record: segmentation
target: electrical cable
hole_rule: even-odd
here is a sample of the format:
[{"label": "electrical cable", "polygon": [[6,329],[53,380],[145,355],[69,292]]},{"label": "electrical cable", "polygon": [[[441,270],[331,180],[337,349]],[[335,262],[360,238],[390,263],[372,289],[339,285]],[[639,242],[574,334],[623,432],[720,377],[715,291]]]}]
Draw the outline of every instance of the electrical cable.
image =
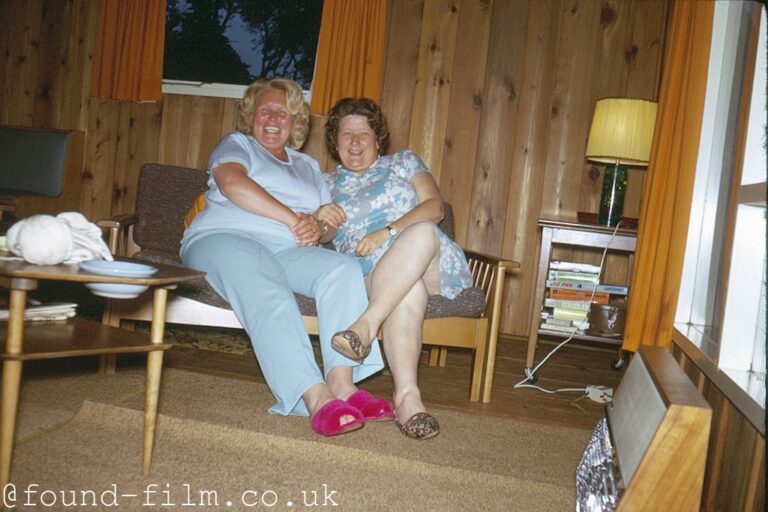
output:
[{"label": "electrical cable", "polygon": [[[572,340],[578,330],[578,326],[574,326],[569,336],[548,353],[531,371],[525,370],[526,377],[512,387],[515,388],[531,388],[552,394],[559,392],[576,391],[587,393],[592,386],[581,388],[564,388],[553,390],[549,390],[533,384],[526,384],[538,372],[539,368],[543,366],[550,357],[566,344]],[[613,231],[610,238],[603,251],[599,267],[598,275],[601,275],[606,257],[612,241],[613,241],[621,225],[621,221],[619,221]],[[592,303],[598,285],[594,283],[588,303]],[[588,311],[588,319],[590,314]]]}]

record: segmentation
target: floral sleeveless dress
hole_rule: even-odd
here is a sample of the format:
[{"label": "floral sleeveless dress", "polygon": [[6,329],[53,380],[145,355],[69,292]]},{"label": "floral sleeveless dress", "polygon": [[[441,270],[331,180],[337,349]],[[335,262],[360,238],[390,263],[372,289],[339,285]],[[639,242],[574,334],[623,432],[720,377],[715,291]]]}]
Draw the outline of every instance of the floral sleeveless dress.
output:
[{"label": "floral sleeveless dress", "polygon": [[[416,154],[408,149],[391,155],[384,155],[378,158],[370,168],[360,173],[350,172],[339,165],[335,173],[327,175],[333,200],[344,209],[347,219],[338,231],[333,241],[336,250],[358,259],[366,276],[394,241],[391,237],[386,243],[365,257],[357,257],[354,251],[360,240],[369,233],[384,228],[418,205],[418,196],[410,181],[418,172],[429,172],[426,166]],[[450,299],[454,298],[464,289],[472,286],[472,278],[462,249],[435,225],[440,242],[440,294]]]}]

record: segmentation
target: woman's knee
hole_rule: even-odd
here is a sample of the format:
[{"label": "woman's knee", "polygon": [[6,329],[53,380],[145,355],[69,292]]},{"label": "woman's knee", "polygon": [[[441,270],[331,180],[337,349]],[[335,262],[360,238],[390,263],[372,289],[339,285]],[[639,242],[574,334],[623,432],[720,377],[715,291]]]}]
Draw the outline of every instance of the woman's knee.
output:
[{"label": "woman's knee", "polygon": [[413,224],[404,229],[400,236],[401,237],[410,239],[422,243],[430,243],[436,246],[439,246],[439,239],[435,231],[436,227],[434,224],[428,221],[420,221]]}]

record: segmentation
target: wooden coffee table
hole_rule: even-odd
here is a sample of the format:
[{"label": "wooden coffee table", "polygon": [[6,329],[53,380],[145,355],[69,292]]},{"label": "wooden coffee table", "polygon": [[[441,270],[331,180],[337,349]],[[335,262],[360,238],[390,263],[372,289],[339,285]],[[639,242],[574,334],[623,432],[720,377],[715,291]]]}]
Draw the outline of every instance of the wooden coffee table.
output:
[{"label": "wooden coffee table", "polygon": [[[0,260],[0,285],[10,289],[9,318],[7,324],[0,326],[0,337],[5,329],[6,345],[3,353],[2,406],[0,413],[0,489],[9,482],[14,443],[16,419],[23,362],[29,360],[48,359],[90,355],[147,352],[147,371],[142,469],[144,476],[148,473],[151,462],[154,441],[159,389],[164,351],[171,347],[163,341],[168,288],[175,288],[178,283],[201,278],[205,273],[181,267],[153,264],[159,271],[150,278],[129,278],[97,275],[84,272],[77,265],[65,264],[47,266],[30,264],[20,260]],[[152,324],[149,339],[145,336],[85,319],[74,318],[66,321],[42,322],[24,322],[24,315],[28,292],[36,289],[40,281],[101,282],[149,285],[153,298]]]}]

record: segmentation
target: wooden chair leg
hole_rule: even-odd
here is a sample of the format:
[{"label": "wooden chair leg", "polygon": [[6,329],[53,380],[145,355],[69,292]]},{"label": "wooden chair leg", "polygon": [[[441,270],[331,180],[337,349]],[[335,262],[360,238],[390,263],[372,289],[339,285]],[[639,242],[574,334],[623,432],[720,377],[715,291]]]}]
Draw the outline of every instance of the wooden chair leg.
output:
[{"label": "wooden chair leg", "polygon": [[431,346],[429,350],[429,354],[428,363],[429,366],[435,366],[439,363],[440,347],[435,346]]},{"label": "wooden chair leg", "polygon": [[447,347],[440,347],[439,350],[439,358],[438,365],[441,367],[445,367],[447,362],[447,357],[448,351]]}]

